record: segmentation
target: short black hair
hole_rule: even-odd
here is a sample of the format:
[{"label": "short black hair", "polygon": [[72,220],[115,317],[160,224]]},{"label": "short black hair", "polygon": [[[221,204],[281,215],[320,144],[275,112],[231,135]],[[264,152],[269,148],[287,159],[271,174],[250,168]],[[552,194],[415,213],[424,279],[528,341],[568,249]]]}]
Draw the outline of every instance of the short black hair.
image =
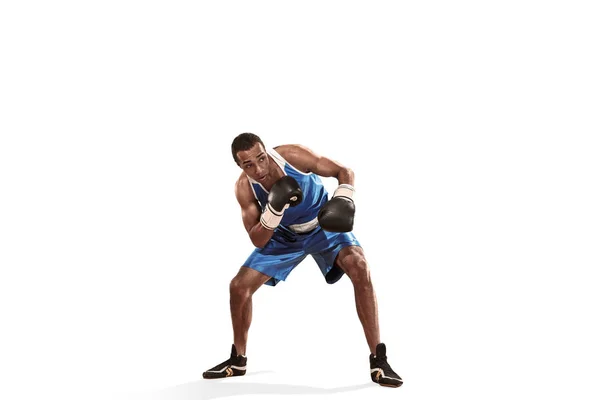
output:
[{"label": "short black hair", "polygon": [[248,150],[253,147],[256,143],[260,143],[264,149],[264,144],[260,138],[260,137],[252,133],[242,133],[237,136],[233,141],[231,147],[233,157],[235,162],[239,165],[239,161],[237,157],[237,152],[242,151]]}]

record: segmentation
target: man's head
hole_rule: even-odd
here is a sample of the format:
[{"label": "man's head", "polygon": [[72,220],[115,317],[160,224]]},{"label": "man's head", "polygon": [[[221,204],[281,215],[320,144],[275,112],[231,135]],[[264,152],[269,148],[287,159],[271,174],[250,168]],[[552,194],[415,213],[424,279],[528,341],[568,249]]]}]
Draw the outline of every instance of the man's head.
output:
[{"label": "man's head", "polygon": [[256,181],[264,182],[269,172],[269,158],[265,150],[265,147],[262,141],[257,135],[250,133],[242,133],[235,138],[232,143],[232,154],[235,161],[244,171],[249,176]]}]

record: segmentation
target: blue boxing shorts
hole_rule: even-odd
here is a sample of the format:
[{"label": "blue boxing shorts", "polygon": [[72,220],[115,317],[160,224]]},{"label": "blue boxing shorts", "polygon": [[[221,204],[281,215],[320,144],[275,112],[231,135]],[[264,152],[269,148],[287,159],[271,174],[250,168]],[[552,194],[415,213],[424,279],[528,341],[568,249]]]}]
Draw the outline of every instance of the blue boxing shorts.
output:
[{"label": "blue boxing shorts", "polygon": [[293,269],[309,254],[314,258],[327,282],[331,284],[336,283],[344,274],[338,267],[334,267],[335,259],[342,248],[349,246],[361,246],[352,232],[342,233],[328,232],[323,230],[319,227],[307,233],[295,233],[280,226],[275,231],[269,242],[262,248],[256,248],[242,266],[256,270],[272,278],[264,284],[274,286],[280,281],[284,281]]}]

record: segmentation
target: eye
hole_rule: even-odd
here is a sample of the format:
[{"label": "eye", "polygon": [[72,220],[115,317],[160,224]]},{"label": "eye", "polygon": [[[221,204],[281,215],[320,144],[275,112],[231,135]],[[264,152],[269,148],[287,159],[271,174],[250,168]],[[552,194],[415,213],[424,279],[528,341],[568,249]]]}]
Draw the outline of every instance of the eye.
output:
[{"label": "eye", "polygon": [[248,169],[253,165],[249,164],[246,164],[244,168],[247,169]]},{"label": "eye", "polygon": [[263,162],[265,159],[265,157],[262,157],[258,159],[260,160],[258,161]]}]

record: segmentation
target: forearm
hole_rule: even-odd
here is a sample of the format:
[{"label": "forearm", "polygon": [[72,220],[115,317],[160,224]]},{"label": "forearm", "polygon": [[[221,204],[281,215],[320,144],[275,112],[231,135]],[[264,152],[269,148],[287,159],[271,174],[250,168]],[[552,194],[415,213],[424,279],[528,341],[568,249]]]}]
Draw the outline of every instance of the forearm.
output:
[{"label": "forearm", "polygon": [[263,248],[269,241],[273,235],[274,230],[268,229],[259,222],[250,229],[249,234],[251,240],[254,246],[258,248]]},{"label": "forearm", "polygon": [[354,172],[349,168],[341,168],[336,177],[340,185],[343,184],[347,184],[353,186],[354,186]]}]

